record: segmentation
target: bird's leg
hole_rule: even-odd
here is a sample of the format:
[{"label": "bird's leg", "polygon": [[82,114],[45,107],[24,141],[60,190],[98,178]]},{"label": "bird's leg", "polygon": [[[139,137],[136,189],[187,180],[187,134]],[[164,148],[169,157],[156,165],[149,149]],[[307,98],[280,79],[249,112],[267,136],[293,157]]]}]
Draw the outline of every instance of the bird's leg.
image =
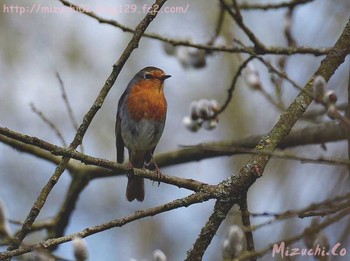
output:
[{"label": "bird's leg", "polygon": [[161,179],[162,181],[163,175],[158,166],[153,156],[153,153],[151,153],[151,161],[147,164],[149,165],[153,160],[153,163],[155,167],[156,176],[158,180],[158,187],[160,184]]},{"label": "bird's leg", "polygon": [[133,168],[134,168],[131,162],[130,161],[127,165],[127,175],[126,173],[127,178],[132,178],[134,175]]}]

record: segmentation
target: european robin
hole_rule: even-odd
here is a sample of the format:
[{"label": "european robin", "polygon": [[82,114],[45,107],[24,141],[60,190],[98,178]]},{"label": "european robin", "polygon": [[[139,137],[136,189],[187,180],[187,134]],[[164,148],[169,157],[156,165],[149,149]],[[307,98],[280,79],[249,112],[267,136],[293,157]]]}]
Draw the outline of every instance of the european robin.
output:
[{"label": "european robin", "polygon": [[[155,67],[146,67],[136,74],[127,86],[118,103],[118,110],[117,110],[115,131],[116,135],[117,159],[118,163],[124,163],[124,147],[128,148],[129,156],[129,163],[130,169],[135,168],[144,168],[153,158],[153,154],[163,132],[165,124],[167,109],[167,103],[164,94],[164,81],[171,76],[165,74],[163,70]],[[126,198],[130,201],[134,200],[143,201],[145,196],[144,185],[144,178],[136,177],[132,172],[128,176],[128,182],[126,192]],[[155,162],[157,175],[161,175],[159,169]]]}]

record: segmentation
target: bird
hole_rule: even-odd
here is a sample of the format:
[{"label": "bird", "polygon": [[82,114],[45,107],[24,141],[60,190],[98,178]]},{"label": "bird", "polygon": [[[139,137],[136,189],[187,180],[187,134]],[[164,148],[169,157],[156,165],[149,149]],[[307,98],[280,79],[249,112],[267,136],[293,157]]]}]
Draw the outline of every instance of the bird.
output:
[{"label": "bird", "polygon": [[128,168],[131,170],[127,173],[128,181],[126,191],[126,197],[129,202],[136,200],[142,202],[145,196],[144,183],[144,179],[137,176],[132,172],[133,168],[144,168],[153,160],[157,175],[160,179],[161,173],[156,163],[153,158],[153,154],[163,132],[165,124],[167,111],[167,102],[164,93],[164,81],[172,75],[166,75],[164,71],[156,67],[148,66],[139,71],[132,79],[119,99],[116,117],[115,133],[116,137],[117,163],[124,163],[124,148],[128,148],[129,158]]}]

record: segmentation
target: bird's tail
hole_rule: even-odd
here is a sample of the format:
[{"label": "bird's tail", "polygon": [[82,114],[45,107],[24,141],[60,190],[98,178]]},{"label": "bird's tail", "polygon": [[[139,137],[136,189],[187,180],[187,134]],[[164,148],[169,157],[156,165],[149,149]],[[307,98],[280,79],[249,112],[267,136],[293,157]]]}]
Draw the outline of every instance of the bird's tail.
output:
[{"label": "bird's tail", "polygon": [[[126,192],[126,197],[128,201],[132,201],[135,199],[139,201],[143,201],[145,196],[144,182],[144,178],[139,177],[135,176],[132,172],[132,174],[128,176],[128,180]],[[135,168],[142,168],[144,167],[144,163],[145,153],[139,152],[140,151],[137,152],[133,152],[132,151],[131,156],[129,152],[131,166],[132,165]]]},{"label": "bird's tail", "polygon": [[144,178],[137,177],[133,175],[133,176],[128,178],[127,188],[126,192],[126,196],[128,201],[132,201],[135,199],[139,201],[143,201],[145,196],[144,183]]}]

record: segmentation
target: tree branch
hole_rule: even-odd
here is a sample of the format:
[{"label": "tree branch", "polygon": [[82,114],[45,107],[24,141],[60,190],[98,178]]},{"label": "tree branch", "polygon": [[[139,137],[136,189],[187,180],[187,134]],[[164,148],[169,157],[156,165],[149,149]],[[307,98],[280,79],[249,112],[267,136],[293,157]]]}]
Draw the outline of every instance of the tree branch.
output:
[{"label": "tree branch", "polygon": [[[97,98],[94,103],[84,117],[83,122],[79,127],[77,132],[73,140],[67,150],[73,150],[82,143],[83,138],[94,117],[102,105],[106,97],[116,80],[120,72],[133,50],[137,48],[140,40],[144,32],[148,26],[157,15],[158,8],[162,7],[166,0],[157,0],[145,17],[136,28],[133,36],[118,61],[114,64],[112,72],[106,81]],[[30,230],[33,223],[39,214],[46,201],[47,198],[55,184],[57,183],[60,177],[66,168],[70,159],[69,157],[63,157],[51,178],[43,188],[31,209],[22,227],[15,237],[14,243],[10,245],[9,250],[16,249]]]},{"label": "tree branch", "polygon": [[[317,70],[307,83],[299,94],[289,107],[285,113],[283,113],[278,121],[269,133],[263,137],[255,148],[256,150],[273,151],[278,145],[289,133],[296,122],[311,103],[313,99],[306,93],[311,92],[313,85],[313,78],[317,75],[322,75],[327,82],[350,52],[350,22],[348,21],[340,37],[329,54],[321,63]],[[187,260],[201,260],[210,242],[214,236],[219,226],[226,216],[233,205],[238,203],[237,198],[247,192],[256,179],[261,176],[271,156],[254,155],[242,169],[233,175],[227,180],[222,183],[223,188],[226,193],[227,198],[231,198],[228,204],[223,204],[218,200],[216,204],[220,206],[218,213],[214,212],[208,220],[205,227],[212,225],[212,217],[220,216],[218,222],[213,225],[214,229],[202,231],[202,230],[195,243],[193,248],[188,253]]]},{"label": "tree branch", "polygon": [[209,189],[201,192],[194,194],[184,198],[175,200],[166,204],[140,211],[136,212],[132,215],[105,223],[92,227],[87,228],[80,232],[58,238],[50,239],[40,243],[10,251],[0,253],[0,260],[11,257],[18,256],[31,251],[37,248],[41,248],[48,249],[52,247],[72,240],[76,237],[84,238],[91,235],[117,227],[121,227],[136,220],[147,217],[151,217],[158,214],[182,207],[187,207],[193,204],[200,203],[208,200],[214,196]]},{"label": "tree branch", "polygon": [[[245,194],[242,198],[239,203],[241,214],[242,223],[244,227],[245,234],[247,245],[247,251],[251,252],[255,252],[254,240],[253,235],[251,228],[250,215],[249,215],[247,198],[247,194]],[[253,257],[249,260],[253,261],[256,261],[256,258]]]},{"label": "tree branch", "polygon": [[246,3],[246,2],[239,5],[239,8],[242,10],[254,10],[258,9],[263,10],[270,10],[284,8],[293,8],[299,5],[305,4],[313,1],[315,0],[294,0],[287,2],[273,3],[269,4],[251,3]]},{"label": "tree branch", "polygon": [[[305,237],[305,235],[310,234],[314,234],[319,232],[331,225],[337,222],[347,216],[350,215],[350,207],[348,207],[335,215],[318,224],[318,225],[311,226],[307,228],[300,234],[283,240],[286,246],[290,245],[295,242]],[[268,245],[270,246],[266,248],[255,252],[253,253],[246,253],[240,256],[237,260],[247,260],[253,257],[261,257],[266,254],[270,252],[273,248],[274,245],[280,245],[281,241],[277,241]]]},{"label": "tree branch", "polygon": [[[204,50],[208,52],[216,52],[239,53],[248,53],[255,52],[254,47],[248,47],[244,48],[227,46],[212,46],[212,44],[203,44],[193,43],[187,40],[180,40],[167,38],[154,33],[144,33],[143,36],[144,37],[157,40],[171,44],[175,46],[183,46],[192,47]],[[317,56],[329,54],[330,48],[320,48],[306,47],[300,46],[291,48],[287,47],[266,47],[264,50],[264,54],[283,55],[306,54],[311,54]],[[136,31],[135,30],[120,23],[115,20],[111,19],[106,19],[99,16],[92,11],[90,12],[79,12],[79,14],[83,14],[88,16],[96,20],[102,24],[107,24],[115,27],[120,29],[124,32],[133,33]],[[75,10],[82,10],[82,8],[65,0],[58,0],[66,6],[71,7]]]}]

